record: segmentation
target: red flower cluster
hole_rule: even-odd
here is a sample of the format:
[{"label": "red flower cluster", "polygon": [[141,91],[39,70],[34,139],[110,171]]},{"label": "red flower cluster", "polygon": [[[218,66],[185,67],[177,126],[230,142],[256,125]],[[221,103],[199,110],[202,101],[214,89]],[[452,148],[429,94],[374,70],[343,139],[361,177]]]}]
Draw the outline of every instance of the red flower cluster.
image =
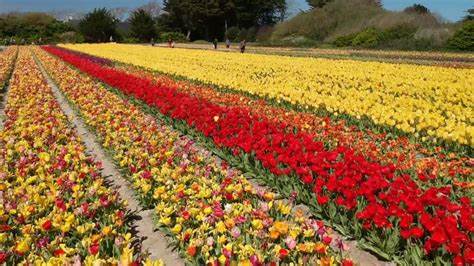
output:
[{"label": "red flower cluster", "polygon": [[[452,187],[431,187],[423,190],[408,174],[398,174],[396,166],[389,164],[384,165],[369,161],[345,145],[328,151],[321,142],[314,141],[313,135],[302,132],[294,133],[292,126],[266,117],[253,114],[248,108],[236,106],[221,106],[165,86],[155,83],[149,79],[136,76],[101,65],[75,54],[52,47],[44,47],[45,50],[59,57],[92,76],[155,107],[163,114],[178,120],[182,120],[213,140],[218,146],[230,148],[236,152],[254,153],[263,166],[276,175],[288,175],[295,174],[316,194],[315,199],[321,205],[334,202],[348,213],[355,212],[357,218],[366,230],[371,231],[375,228],[388,228],[399,226],[402,238],[422,239],[427,254],[443,248],[457,259],[461,259],[466,263],[474,263],[472,236],[474,232],[473,210],[471,200],[466,197],[457,201]],[[362,198],[367,203],[359,207]]]}]

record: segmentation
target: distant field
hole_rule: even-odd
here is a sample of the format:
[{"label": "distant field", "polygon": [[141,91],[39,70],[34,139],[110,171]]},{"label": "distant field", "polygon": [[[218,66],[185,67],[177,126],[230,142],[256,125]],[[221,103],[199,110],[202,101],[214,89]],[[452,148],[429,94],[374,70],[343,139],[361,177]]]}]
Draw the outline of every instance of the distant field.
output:
[{"label": "distant field", "polygon": [[[474,53],[435,52],[415,51],[394,51],[372,50],[338,49],[310,48],[276,47],[255,46],[251,44],[247,46],[246,52],[251,53],[295,56],[310,57],[322,57],[340,59],[349,59],[374,61],[411,63],[416,64],[437,65],[455,67],[470,68],[474,67]],[[213,50],[212,44],[192,43],[179,43],[175,45],[176,48],[197,49]],[[239,43],[233,43],[230,49],[225,48],[225,43],[219,43],[218,47],[218,51],[231,52],[239,52]],[[160,47],[167,47],[168,43],[156,44]]]}]

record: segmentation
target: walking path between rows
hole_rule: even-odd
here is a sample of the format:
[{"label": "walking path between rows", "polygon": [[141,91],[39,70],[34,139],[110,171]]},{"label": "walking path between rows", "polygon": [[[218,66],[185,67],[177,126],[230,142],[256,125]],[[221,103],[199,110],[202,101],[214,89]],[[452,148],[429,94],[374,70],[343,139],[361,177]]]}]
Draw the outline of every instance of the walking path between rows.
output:
[{"label": "walking path between rows", "polygon": [[[5,111],[7,103],[8,93],[11,82],[12,78],[13,80],[13,75],[11,75],[11,76],[7,82],[7,85],[3,88],[0,87],[0,130],[3,130],[4,126],[4,123],[6,119],[6,115]],[[13,67],[11,71],[16,67],[17,62],[16,58],[14,63],[13,61]]]},{"label": "walking path between rows", "polygon": [[133,190],[130,189],[131,185],[123,178],[114,164],[101,148],[94,134],[87,129],[82,120],[74,111],[37,58],[35,55],[35,60],[48,83],[61,108],[70,122],[75,127],[78,134],[84,143],[89,153],[93,155],[96,159],[102,163],[102,174],[107,180],[111,182],[113,186],[118,192],[121,198],[128,202],[128,208],[133,211],[137,211],[136,215],[138,219],[134,221],[134,228],[137,232],[138,237],[142,239],[142,247],[150,253],[151,259],[156,260],[161,259],[167,265],[179,266],[185,264],[178,254],[170,249],[168,245],[167,237],[157,230],[154,230],[154,223],[152,219],[153,210],[143,210],[134,196]]}]

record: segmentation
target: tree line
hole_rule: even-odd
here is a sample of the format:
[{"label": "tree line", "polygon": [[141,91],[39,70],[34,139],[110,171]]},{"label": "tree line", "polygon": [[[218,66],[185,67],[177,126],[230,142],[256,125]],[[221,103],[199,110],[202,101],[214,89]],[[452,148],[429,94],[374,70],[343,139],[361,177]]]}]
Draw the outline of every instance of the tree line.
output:
[{"label": "tree line", "polygon": [[78,21],[59,21],[52,16],[44,13],[13,13],[0,15],[0,38],[18,41],[31,42],[49,42],[72,41],[103,42],[113,40],[136,42],[148,42],[169,37],[190,40],[225,40],[229,31],[234,39],[238,37],[254,39],[259,28],[273,25],[285,19],[287,7],[286,0],[165,0],[162,7],[157,1],[152,1],[130,12],[126,20],[122,21],[118,19],[123,14],[117,14],[105,8],[97,8],[86,14]]},{"label": "tree line", "polygon": [[[380,29],[376,27],[363,28],[331,39],[331,29],[345,24],[363,25],[368,23],[350,23],[354,16],[358,16],[362,19],[374,21],[388,17],[391,21],[403,20],[403,14],[421,14],[425,21],[441,25],[426,6],[414,4],[395,16],[389,12],[384,11],[380,0],[360,0],[355,9],[350,7],[354,3],[344,0],[306,0],[312,10],[301,13],[292,19],[287,21],[287,2],[282,0],[165,0],[162,5],[156,1],[152,1],[129,12],[125,9],[116,9],[97,8],[86,14],[80,20],[60,21],[46,13],[13,13],[0,15],[0,43],[29,43],[80,42],[106,42],[110,41],[131,42],[158,42],[172,39],[176,41],[217,40],[222,41],[228,39],[232,41],[258,41],[269,44],[276,43],[280,45],[293,45],[293,39],[314,45],[325,39],[330,39],[333,46],[359,46],[367,48],[382,48],[390,44],[423,43],[413,38],[418,26],[405,23],[391,28]],[[460,28],[449,42],[449,48],[465,50],[473,47],[473,10],[469,9],[467,16],[457,24],[447,24],[450,28]],[[369,15],[366,17],[360,14],[365,12]],[[370,18],[372,14],[376,14],[376,18]],[[343,15],[349,11],[351,15]]]}]

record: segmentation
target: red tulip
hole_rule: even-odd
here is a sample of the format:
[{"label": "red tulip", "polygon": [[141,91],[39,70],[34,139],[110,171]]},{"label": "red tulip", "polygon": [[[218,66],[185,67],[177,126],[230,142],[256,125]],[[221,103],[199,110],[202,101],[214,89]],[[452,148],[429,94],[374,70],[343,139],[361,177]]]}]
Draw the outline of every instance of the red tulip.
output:
[{"label": "red tulip", "polygon": [[52,225],[52,222],[50,220],[46,220],[42,225],[42,228],[47,231],[51,229]]},{"label": "red tulip", "polygon": [[96,243],[92,244],[89,248],[89,250],[90,254],[95,255],[99,252],[100,247],[99,244]]}]

